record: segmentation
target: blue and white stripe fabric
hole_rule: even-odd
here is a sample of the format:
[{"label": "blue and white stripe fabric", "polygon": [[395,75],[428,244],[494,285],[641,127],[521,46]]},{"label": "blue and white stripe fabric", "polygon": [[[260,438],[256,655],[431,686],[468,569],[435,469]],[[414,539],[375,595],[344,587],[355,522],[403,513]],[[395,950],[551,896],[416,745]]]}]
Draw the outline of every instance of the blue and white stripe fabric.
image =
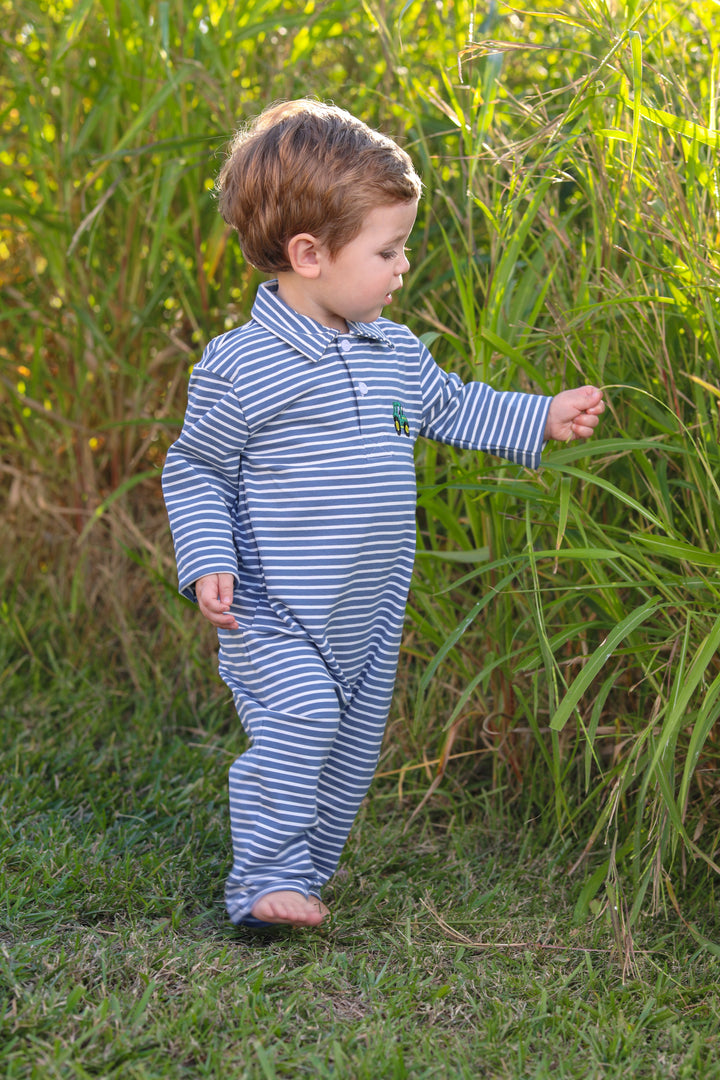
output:
[{"label": "blue and white stripe fabric", "polygon": [[350,323],[346,334],[322,326],[284,305],[273,281],[259,287],[250,322],[211,341],[191,375],[188,406],[182,433],[168,452],[162,484],[175,545],[181,592],[194,598],[194,581],[207,574],[227,572],[236,579],[232,609],[240,629],[220,632],[219,666],[252,744],[230,769],[230,801],[234,862],[225,891],[231,919],[242,922],[261,895],[281,888],[316,895],[332,874],[376,764],[390,704],[415,548],[415,482],[413,446],[419,436],[499,455],[532,468],[539,465],[550,397],[495,391],[481,383],[466,383],[439,368],[424,345],[406,328],[383,318],[370,324]]}]

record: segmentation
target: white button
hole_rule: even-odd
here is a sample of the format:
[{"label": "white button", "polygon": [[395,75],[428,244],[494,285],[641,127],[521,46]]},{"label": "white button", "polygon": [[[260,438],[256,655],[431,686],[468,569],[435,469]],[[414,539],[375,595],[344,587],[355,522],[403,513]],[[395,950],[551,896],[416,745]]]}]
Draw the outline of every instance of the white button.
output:
[{"label": "white button", "polygon": [[360,395],[364,397],[368,394],[369,390],[368,385],[364,382],[360,382],[358,385],[358,391]]},{"label": "white button", "polygon": [[344,338],[339,340],[339,349],[344,353],[348,352],[351,348],[351,343],[346,339]]}]

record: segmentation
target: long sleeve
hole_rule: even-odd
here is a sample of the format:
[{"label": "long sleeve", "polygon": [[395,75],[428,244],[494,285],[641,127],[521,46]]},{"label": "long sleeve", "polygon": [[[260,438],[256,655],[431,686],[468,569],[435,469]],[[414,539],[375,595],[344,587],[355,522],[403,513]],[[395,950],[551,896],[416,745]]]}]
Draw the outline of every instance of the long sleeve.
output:
[{"label": "long sleeve", "polygon": [[423,415],[420,434],[428,438],[464,449],[481,450],[532,468],[539,467],[544,441],[544,431],[551,397],[517,392],[499,392],[480,382],[463,383],[457,375],[446,373],[439,368],[423,345],[421,359],[421,382],[423,402]]},{"label": "long sleeve", "polygon": [[248,437],[248,427],[232,383],[199,364],[194,370],[190,381],[188,406],[181,435],[168,452],[162,478],[163,489],[176,555],[180,591],[191,600],[195,598],[193,583],[200,577],[210,573],[231,573],[238,579],[238,556],[233,539],[232,515],[238,496],[241,453]]}]

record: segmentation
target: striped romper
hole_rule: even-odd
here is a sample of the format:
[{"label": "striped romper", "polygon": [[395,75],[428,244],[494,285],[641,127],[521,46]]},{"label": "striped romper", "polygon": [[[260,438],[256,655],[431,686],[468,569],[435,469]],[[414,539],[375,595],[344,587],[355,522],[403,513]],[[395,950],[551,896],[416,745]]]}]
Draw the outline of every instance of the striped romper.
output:
[{"label": "striped romper", "polygon": [[423,344],[406,328],[381,317],[371,324],[351,323],[346,334],[324,327],[284,305],[271,281],[259,287],[249,323],[213,339],[192,372],[184,427],[168,453],[162,481],[177,557],[180,592],[194,599],[194,582],[203,575],[227,572],[236,579],[232,609],[240,628],[219,631],[219,672],[229,688],[251,745],[230,767],[230,815],[234,860],[226,885],[226,905],[233,922],[252,922],[251,907],[261,896],[281,888],[316,897],[333,872],[376,766],[392,694],[415,547],[415,482],[413,446],[420,435],[459,447],[486,451],[534,468],[539,464],[550,397],[499,392],[440,370]]}]

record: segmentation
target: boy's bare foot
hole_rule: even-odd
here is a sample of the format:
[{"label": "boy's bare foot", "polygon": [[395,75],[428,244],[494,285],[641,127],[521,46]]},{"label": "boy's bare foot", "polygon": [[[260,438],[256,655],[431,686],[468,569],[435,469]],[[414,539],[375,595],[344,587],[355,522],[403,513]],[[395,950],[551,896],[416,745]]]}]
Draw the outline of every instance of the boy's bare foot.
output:
[{"label": "boy's bare foot", "polygon": [[318,926],[329,913],[327,907],[317,898],[313,896],[306,898],[299,892],[287,890],[279,890],[264,895],[254,904],[251,913],[254,918],[266,923],[285,924],[298,927],[311,927]]}]

